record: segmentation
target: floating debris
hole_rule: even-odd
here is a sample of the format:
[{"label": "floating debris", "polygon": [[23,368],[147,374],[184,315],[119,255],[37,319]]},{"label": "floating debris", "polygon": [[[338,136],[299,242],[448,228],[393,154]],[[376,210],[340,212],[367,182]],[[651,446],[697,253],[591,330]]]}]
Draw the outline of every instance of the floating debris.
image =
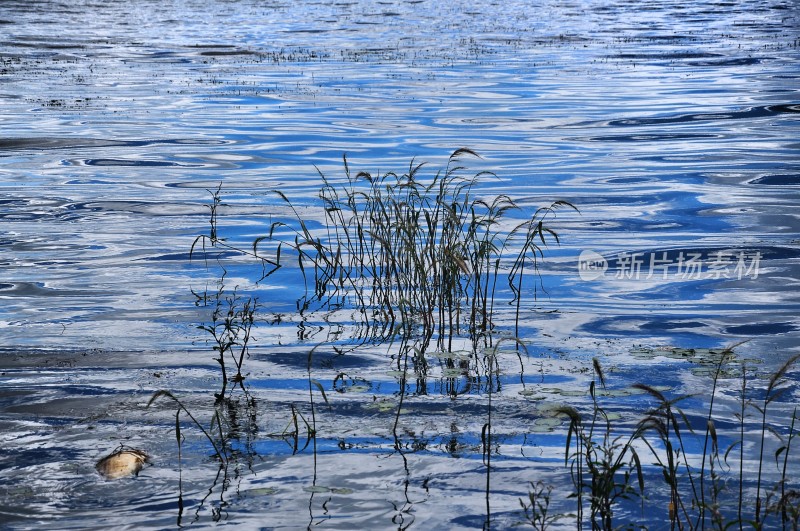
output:
[{"label": "floating debris", "polygon": [[108,479],[118,479],[126,476],[137,475],[143,467],[149,460],[147,454],[140,450],[131,448],[130,449],[120,448],[120,449],[98,461],[95,467],[99,474]]}]

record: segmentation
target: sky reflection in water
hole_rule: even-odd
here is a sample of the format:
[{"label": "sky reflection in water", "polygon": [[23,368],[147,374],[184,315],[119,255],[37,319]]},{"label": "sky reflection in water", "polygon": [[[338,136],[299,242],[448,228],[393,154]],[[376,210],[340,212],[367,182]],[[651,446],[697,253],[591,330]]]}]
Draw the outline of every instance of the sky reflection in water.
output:
[{"label": "sky reflection in water", "polygon": [[[549,249],[541,270],[543,292],[523,308],[523,338],[534,351],[518,379],[518,360],[508,359],[505,395],[523,400],[543,362],[563,392],[585,392],[586,381],[579,371],[597,355],[617,371],[620,385],[641,379],[636,367],[658,367],[661,362],[637,358],[635,349],[712,348],[750,338],[741,355],[763,361],[764,371],[780,365],[798,346],[799,239],[798,11],[792,3],[756,0],[723,7],[709,2],[662,2],[646,8],[623,2],[507,2],[495,5],[445,2],[160,2],[140,0],[123,4],[3,2],[0,44],[0,337],[5,358],[30,351],[29,361],[9,362],[3,379],[20,398],[4,397],[3,439],[14,448],[15,478],[45,462],[58,478],[42,487],[40,513],[55,514],[70,499],[76,521],[95,513],[88,496],[103,485],[71,476],[68,461],[96,458],[96,442],[71,423],[50,443],[53,427],[88,392],[112,422],[94,425],[101,440],[123,419],[131,422],[132,441],[152,438],[155,429],[141,418],[141,405],[155,388],[168,387],[194,393],[215,386],[216,370],[197,326],[204,318],[189,289],[202,289],[209,275],[187,255],[195,236],[207,230],[209,194],[221,182],[226,204],[220,221],[226,236],[246,243],[288,212],[268,190],[279,189],[302,205],[311,204],[320,183],[314,165],[329,177],[342,176],[342,153],[355,171],[404,171],[413,157],[438,170],[452,150],[465,145],[485,157],[468,163],[470,171],[493,170],[478,191],[488,196],[507,192],[523,207],[520,218],[554,199],[569,200],[581,213],[560,212],[553,222],[563,245]],[[486,406],[475,392],[460,411],[425,412],[409,417],[438,441],[450,418],[464,434],[449,455],[470,455],[459,472],[445,472],[448,442],[431,443],[437,451],[419,453],[417,469],[439,479],[444,499],[414,487],[430,508],[419,510],[431,519],[457,488],[465,488],[464,525],[481,524],[475,507],[483,479],[474,445],[481,428],[467,418]],[[306,346],[327,338],[326,330],[309,331],[301,344],[295,325],[265,326],[251,366],[253,389],[270,394],[265,411],[284,421],[300,387]],[[338,513],[369,527],[395,515],[383,504],[370,505],[352,482],[369,484],[380,469],[367,470],[363,457],[334,451],[339,441],[325,440],[319,470],[347,490]],[[243,480],[242,519],[257,518],[265,505],[279,517],[299,510],[287,501],[307,483],[294,470],[303,466],[284,454],[270,462],[270,474],[284,481],[281,492],[265,494],[262,478]],[[346,415],[358,419],[382,414],[379,403],[398,389],[384,352],[366,352],[356,365],[321,367],[320,381],[330,381],[339,369],[361,374],[373,385]],[[173,506],[173,478],[164,466],[154,477],[146,500],[117,492],[132,522]],[[511,399],[508,411],[498,412],[498,434],[507,429],[509,447],[531,450],[519,421],[519,400]],[[291,312],[300,280],[286,273],[282,285],[261,292],[273,310]],[[581,278],[578,258],[589,249],[607,261],[608,269],[596,279]],[[497,483],[525,488],[527,458],[498,472]],[[655,373],[677,392],[692,392],[699,382],[689,372]],[[48,381],[43,368],[58,363],[77,368],[67,373],[75,387]],[[257,272],[244,264],[230,267],[230,282],[248,286]],[[693,254],[703,263],[696,277],[679,270],[679,257]],[[187,462],[186,485],[204,484],[203,466]],[[405,476],[392,467],[385,499],[397,494]],[[170,459],[169,419],[161,420],[162,460]],[[85,498],[49,496],[53,487],[89,491]],[[497,509],[509,522],[519,503],[510,495]],[[740,277],[736,266],[741,252],[759,267]],[[139,362],[111,352],[160,352]],[[375,440],[351,426],[353,445]],[[708,269],[721,256],[731,258],[724,273]],[[350,459],[359,472],[349,479],[338,472]],[[546,454],[552,444],[540,439],[532,445]],[[650,259],[670,262],[650,274]],[[50,413],[47,418],[34,418],[37,405]],[[642,259],[638,270],[629,267],[632,254]]]}]

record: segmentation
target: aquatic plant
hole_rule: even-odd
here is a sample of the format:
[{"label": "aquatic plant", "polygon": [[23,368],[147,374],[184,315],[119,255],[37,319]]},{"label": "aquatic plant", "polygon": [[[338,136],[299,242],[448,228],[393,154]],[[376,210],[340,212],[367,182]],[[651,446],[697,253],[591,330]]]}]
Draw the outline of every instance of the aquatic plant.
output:
[{"label": "aquatic plant", "polygon": [[[756,490],[755,523],[755,527],[759,528],[762,521],[762,477],[764,461],[765,439],[768,430],[772,432],[782,441],[783,437],[769,426],[767,420],[767,407],[791,388],[785,385],[785,375],[792,365],[800,359],[800,353],[787,360],[770,378],[763,399],[763,404],[752,404],[761,416],[761,427],[760,432],[758,468]],[[796,418],[796,409],[795,407],[787,443],[776,451],[775,457],[777,462],[778,458],[782,452],[786,452],[784,459],[784,465],[781,471],[781,478],[780,483],[783,495],[785,497],[786,466],[791,441],[794,436],[794,422]],[[782,515],[785,523],[787,516],[784,511]]]},{"label": "aquatic plant", "polygon": [[[800,522],[800,495],[795,482],[798,473],[796,451],[798,408],[794,406],[785,426],[768,416],[768,409],[792,388],[789,372],[800,360],[800,355],[792,356],[773,373],[763,377],[753,374],[743,362],[738,362],[733,350],[737,345],[713,351],[708,361],[711,382],[708,409],[701,423],[679,406],[696,395],[669,396],[651,385],[635,384],[631,387],[654,399],[655,403],[626,435],[624,428],[613,428],[609,416],[598,402],[596,379],[589,384],[591,408],[587,415],[575,407],[563,405],[555,412],[568,418],[564,463],[575,488],[570,496],[576,499],[576,528],[588,524],[594,529],[610,529],[619,523],[619,518],[613,519],[615,504],[621,500],[639,497],[644,511],[645,502],[667,498],[666,520],[672,529],[729,529],[735,527],[797,529]],[[550,485],[532,483],[527,500],[520,500],[527,523],[539,530],[568,515],[552,512],[553,490]],[[736,423],[720,415],[715,406],[721,381],[740,378],[741,384],[738,391],[739,410],[734,415]],[[754,445],[756,452],[752,477],[745,470],[744,444]],[[764,469],[774,459],[772,487],[764,487]],[[595,376],[605,388],[605,378],[599,360],[593,359]],[[649,510],[648,524],[657,523],[661,510]],[[651,464],[637,447],[647,449]],[[772,460],[766,453],[769,446],[775,448]],[[657,479],[660,475],[666,488],[665,493]],[[589,507],[588,519],[584,512],[587,502]],[[700,454],[691,449],[701,447]],[[696,432],[698,424],[705,428]],[[661,473],[653,475],[653,467]]]},{"label": "aquatic plant", "polygon": [[500,347],[503,343],[512,342],[517,349],[521,349],[528,355],[527,348],[523,342],[516,338],[502,337],[491,347],[485,349],[483,359],[487,383],[486,389],[487,395],[487,410],[486,421],[481,430],[481,439],[483,459],[486,470],[485,499],[486,503],[486,520],[485,525],[486,529],[491,529],[491,508],[490,503],[492,466],[491,461],[493,443],[492,438],[493,392],[495,388],[500,389],[500,384],[494,380],[499,376],[500,369],[499,362]]},{"label": "aquatic plant", "polygon": [[[222,446],[218,445],[215,440],[184,404],[184,403],[167,390],[160,390],[155,392],[148,402],[145,407],[149,408],[160,398],[164,397],[173,401],[177,406],[175,428],[176,436],[179,448],[182,441],[181,430],[180,415],[182,411],[189,417],[194,425],[201,430],[204,436],[214,448],[216,457],[223,461],[227,460],[227,455]],[[210,430],[213,430],[214,426],[221,427],[221,420],[219,411],[215,411],[211,424]]]},{"label": "aquatic plant", "polygon": [[[242,297],[238,295],[235,289],[228,293],[224,290],[224,274],[218,283],[218,288],[214,293],[212,303],[211,322],[207,324],[202,324],[197,327],[208,333],[214,343],[212,348],[219,355],[215,359],[221,367],[221,389],[215,395],[219,401],[224,400],[229,381],[244,390],[244,384],[245,376],[242,372],[244,361],[249,354],[249,345],[252,338],[252,330],[255,320],[257,301],[255,297]],[[233,362],[236,372],[232,377],[228,375],[228,359]],[[204,304],[209,304],[206,298]]]},{"label": "aquatic plant", "polygon": [[[195,239],[191,254],[202,251],[205,261],[216,260],[222,272],[216,288],[197,295],[199,303],[211,309],[210,324],[201,327],[211,338],[223,376],[221,400],[231,382],[244,391],[244,365],[256,320],[256,298],[225,287],[226,259],[234,255],[253,258],[261,267],[256,283],[268,283],[287,264],[303,279],[306,290],[296,302],[301,325],[319,311],[324,320],[350,314],[361,327],[330,348],[340,353],[365,343],[387,343],[400,380],[392,429],[396,451],[404,458],[400,419],[412,372],[416,376],[417,393],[425,393],[425,375],[434,356],[449,370],[475,370],[479,387],[485,382],[489,408],[479,437],[486,471],[486,525],[491,526],[493,412],[498,347],[508,337],[517,337],[523,297],[539,288],[529,277],[536,275],[546,246],[559,238],[546,224],[560,207],[575,208],[559,200],[522,221],[508,219],[519,206],[505,194],[487,201],[476,194],[478,178],[491,177],[490,171],[464,177],[460,158],[477,154],[465,148],[452,153],[445,168],[424,180],[424,165],[411,162],[405,174],[352,173],[344,156],[344,180],[335,181],[320,173],[319,203],[302,209],[282,191],[273,192],[289,213],[286,219],[271,222],[250,247],[223,239],[218,225],[221,187],[212,192],[210,232]],[[695,395],[672,396],[656,386],[638,383],[631,388],[655,402],[634,425],[616,426],[601,399],[607,380],[600,362],[595,358],[588,407],[565,405],[556,412],[568,419],[563,463],[572,482],[576,513],[568,516],[553,498],[562,492],[543,483],[532,483],[527,500],[520,500],[527,523],[542,529],[573,516],[577,525],[607,530],[623,522],[631,503],[666,499],[663,507],[647,514],[676,529],[726,529],[739,524],[764,528],[767,518],[780,519],[783,528],[798,524],[800,496],[792,486],[796,411],[784,433],[767,418],[786,389],[786,377],[798,357],[792,358],[766,381],[766,390],[752,397],[752,382],[764,382],[743,364],[737,369],[732,347],[715,351],[703,369],[713,377],[708,407],[701,421],[682,409]],[[293,453],[312,447],[316,457],[317,395],[327,402],[324,385],[312,376],[312,361],[319,344],[307,353],[308,409],[291,405],[291,419],[283,435],[293,438]],[[741,378],[739,424],[731,430],[729,419],[719,418],[716,400],[720,384],[734,374]],[[746,441],[758,448],[758,469],[751,483],[745,477],[744,438],[758,432],[760,439]],[[498,329],[496,314],[501,295],[506,297],[515,322],[513,331]],[[767,481],[768,447],[776,442],[775,465],[780,479],[770,488],[761,482]],[[449,354],[465,343],[472,345],[468,361]],[[738,511],[724,509],[731,498],[738,499]],[[337,372],[331,387],[344,383],[345,374]],[[300,444],[301,425],[305,425],[305,445]],[[758,413],[757,431],[754,427],[752,412]],[[738,476],[733,472],[738,448]],[[702,452],[693,451],[699,439]]]},{"label": "aquatic plant", "polygon": [[520,498],[520,504],[525,515],[525,520],[537,531],[546,531],[551,524],[555,524],[558,520],[566,517],[566,515],[560,514],[551,514],[550,509],[550,503],[554,486],[545,484],[541,479],[535,483],[531,482],[531,487],[528,493],[528,504]]},{"label": "aquatic plant", "polygon": [[[752,524],[755,528],[762,528],[765,515],[764,491],[762,487],[763,470],[766,463],[767,433],[771,434],[781,445],[775,452],[776,466],[780,455],[784,453],[784,466],[778,470],[780,478],[776,486],[780,488],[782,500],[786,495],[785,487],[789,453],[794,435],[795,411],[786,437],[780,434],[776,426],[772,426],[767,417],[768,406],[787,391],[785,374],[800,359],[800,355],[791,357],[767,379],[767,387],[760,402],[748,397],[748,372],[742,363],[740,370],[742,383],[740,394],[740,412],[735,415],[738,422],[738,438],[733,440],[724,453],[725,464],[735,449],[739,448],[737,511],[737,519],[726,522],[726,515],[721,511],[724,483],[714,463],[721,463],[717,423],[713,417],[714,400],[724,365],[734,363],[732,347],[720,352],[712,380],[712,390],[706,422],[705,442],[699,471],[689,463],[683,429],[693,434],[692,424],[686,413],[676,406],[679,401],[689,398],[688,394],[671,400],[651,387],[641,384],[635,386],[657,399],[657,405],[639,425],[644,431],[656,434],[656,439],[666,450],[666,463],[652,443],[648,443],[658,466],[662,468],[664,478],[670,489],[670,521],[675,525],[703,529],[710,512],[711,524],[719,530],[734,525]],[[745,491],[744,448],[748,422],[747,409],[755,409],[759,416],[756,427],[757,469],[755,477],[755,498],[751,516],[744,514],[744,503],[748,500]],[[705,487],[706,463],[712,481],[708,501]],[[785,523],[789,516],[781,513]],[[681,486],[681,470],[685,479]]]},{"label": "aquatic plant", "polygon": [[[214,191],[208,190],[212,197],[212,204],[210,205],[209,234],[195,239],[190,250],[190,259],[195,255],[197,243],[201,244],[204,262],[207,268],[211,257],[219,265],[220,273],[215,282],[217,288],[210,291],[207,284],[202,293],[192,289],[196,305],[211,309],[209,323],[200,324],[197,328],[207,333],[213,342],[213,350],[219,355],[215,359],[221,367],[221,390],[215,394],[218,401],[224,400],[228,383],[232,383],[244,390],[245,376],[242,372],[244,361],[249,354],[249,350],[258,302],[256,297],[250,296],[245,297],[238,295],[236,286],[230,291],[226,286],[227,269],[222,263],[223,250],[233,250],[243,252],[227,244],[224,239],[218,238],[218,209],[222,206],[221,185]],[[236,375],[228,376],[229,359],[235,367]],[[207,242],[211,248],[222,248],[212,255],[206,247]]]},{"label": "aquatic plant", "polygon": [[[191,424],[198,429],[214,450],[213,458],[217,461],[218,467],[214,478],[204,497],[200,501],[195,512],[195,521],[199,518],[200,511],[209,499],[217,486],[221,485],[218,502],[211,508],[213,521],[219,521],[222,517],[222,510],[227,504],[224,497],[228,487],[231,465],[234,477],[241,477],[240,460],[250,469],[254,453],[252,444],[257,434],[256,401],[245,391],[243,405],[240,401],[229,398],[216,400],[208,427],[204,426],[182,400],[169,391],[161,389],[153,394],[145,407],[149,408],[162,398],[168,399],[176,405],[174,431],[177,445],[178,481],[178,508],[177,525],[182,526],[184,507],[182,469],[182,450],[184,439],[181,417],[182,413],[191,420]],[[243,443],[237,449],[235,442]]]},{"label": "aquatic plant", "polygon": [[[465,177],[460,160],[465,156],[479,157],[474,151],[464,148],[453,151],[445,168],[426,180],[422,177],[425,164],[412,160],[406,172],[374,175],[364,171],[353,174],[344,155],[344,182],[338,185],[318,170],[322,185],[318,193],[319,217],[315,222],[299,212],[291,199],[281,190],[272,191],[292,212],[291,219],[275,221],[249,247],[229,243],[219,235],[218,210],[221,204],[219,187],[212,195],[209,233],[197,237],[192,246],[192,254],[201,249],[205,258],[214,247],[218,258],[222,249],[253,257],[262,267],[259,282],[263,282],[285,264],[285,248],[295,252],[297,267],[305,282],[306,292],[297,302],[300,316],[315,311],[350,310],[362,327],[361,341],[382,341],[396,337],[417,338],[417,369],[425,369],[425,354],[433,340],[438,350],[452,350],[454,338],[463,336],[490,346],[495,329],[494,316],[498,280],[504,276],[515,308],[517,328],[527,275],[537,272],[546,244],[559,241],[556,232],[545,224],[560,207],[576,208],[568,202],[559,200],[535,211],[527,220],[507,221],[508,212],[519,209],[513,198],[503,194],[489,200],[477,196],[475,188],[479,180],[495,174],[484,171]],[[220,353],[228,348],[228,342],[216,333],[216,323],[204,329],[212,335]],[[233,332],[247,330],[236,322]]]},{"label": "aquatic plant", "polygon": [[[556,408],[556,413],[565,415],[570,419],[566,439],[564,464],[569,470],[575,490],[573,494],[577,503],[577,522],[579,530],[583,526],[584,498],[588,498],[590,511],[589,520],[593,529],[613,529],[614,508],[618,500],[644,496],[644,480],[641,462],[633,443],[642,434],[637,430],[627,436],[614,434],[609,417],[597,400],[595,379],[590,384],[589,392],[592,402],[592,410],[587,423],[577,409],[568,405]],[[596,375],[605,388],[605,378],[598,360],[594,358],[593,363]],[[571,442],[574,437],[575,447],[571,449]]]},{"label": "aquatic plant", "polygon": [[[286,219],[275,221],[248,247],[227,241],[220,232],[221,186],[212,191],[208,234],[198,236],[191,245],[191,257],[201,252],[206,266],[215,260],[221,272],[215,289],[195,293],[199,305],[211,308],[209,323],[198,327],[209,335],[221,369],[222,387],[216,398],[223,401],[229,381],[243,387],[243,368],[255,320],[256,298],[240,296],[236,288],[227,291],[225,260],[230,253],[254,259],[262,267],[256,283],[267,283],[286,262],[286,254],[293,254],[307,290],[296,302],[301,320],[315,312],[349,311],[360,326],[357,335],[346,340],[354,344],[398,341],[394,356],[401,377],[399,397],[392,431],[398,452],[402,446],[398,429],[410,370],[417,374],[417,392],[424,392],[430,346],[441,352],[452,352],[455,340],[470,340],[476,365],[479,351],[487,352],[484,361],[490,407],[482,433],[486,470],[486,498],[488,526],[492,443],[491,404],[492,377],[498,373],[494,315],[498,282],[503,279],[515,317],[513,335],[518,335],[521,304],[528,288],[525,278],[536,273],[548,242],[558,243],[558,235],[546,224],[560,207],[576,208],[564,200],[536,210],[528,219],[508,220],[508,213],[519,208],[507,194],[488,199],[477,196],[476,187],[480,179],[495,175],[487,171],[464,177],[460,158],[479,155],[465,147],[452,153],[445,168],[427,179],[423,178],[424,165],[411,161],[406,173],[352,173],[344,155],[344,181],[337,183],[318,171],[321,181],[318,216],[308,216],[306,208],[302,213],[282,190],[272,191],[292,214]],[[311,368],[315,347],[307,355],[310,411],[307,417],[292,405],[292,421],[284,432],[294,438],[293,451],[304,450],[311,443],[316,457],[316,424],[315,387],[327,403],[323,385],[312,377]],[[306,445],[299,446],[300,421],[306,425]],[[456,360],[449,356],[444,361],[447,369],[455,369]],[[233,359],[237,375],[228,376],[228,361]],[[517,351],[525,346],[516,339]],[[533,297],[538,287],[532,283]]]}]

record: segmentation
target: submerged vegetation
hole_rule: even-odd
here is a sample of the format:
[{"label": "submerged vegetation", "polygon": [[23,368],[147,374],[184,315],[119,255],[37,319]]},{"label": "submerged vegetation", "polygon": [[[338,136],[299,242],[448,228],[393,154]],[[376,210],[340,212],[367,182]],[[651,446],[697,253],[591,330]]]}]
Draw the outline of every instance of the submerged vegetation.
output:
[{"label": "submerged vegetation", "polygon": [[[299,208],[283,191],[274,192],[290,216],[270,223],[250,246],[227,240],[220,229],[221,187],[212,192],[209,232],[196,238],[190,253],[221,269],[213,287],[195,293],[198,305],[207,309],[208,322],[197,327],[207,335],[221,370],[221,383],[208,429],[169,390],[156,392],[148,406],[163,396],[176,404],[175,429],[180,457],[182,439],[181,415],[188,417],[210,443],[220,468],[215,483],[227,484],[229,466],[252,459],[258,434],[255,399],[248,390],[245,366],[260,323],[276,321],[259,317],[264,305],[253,291],[278,278],[282,267],[301,275],[306,289],[297,300],[298,329],[317,314],[327,323],[355,323],[349,336],[308,347],[306,363],[307,404],[291,404],[285,431],[270,436],[286,439],[293,453],[313,451],[314,474],[309,511],[316,488],[316,459],[320,404],[330,405],[325,389],[341,392],[359,386],[358,379],[340,371],[329,384],[314,376],[315,356],[325,348],[343,356],[364,346],[387,345],[399,387],[391,404],[393,446],[408,473],[407,451],[421,446],[400,426],[408,393],[427,394],[425,381],[434,358],[441,363],[442,388],[453,400],[459,396],[454,380],[464,373],[487,403],[479,440],[485,472],[486,529],[492,528],[493,456],[499,452],[493,419],[500,389],[500,356],[510,343],[521,365],[528,348],[518,337],[523,297],[539,293],[536,275],[547,244],[560,241],[549,223],[559,208],[576,208],[566,201],[556,201],[521,220],[509,219],[519,208],[514,199],[503,194],[488,200],[477,195],[477,180],[494,175],[487,172],[464,178],[460,158],[477,154],[462,148],[452,154],[445,169],[424,180],[424,164],[411,163],[405,174],[352,173],[344,158],[344,180],[333,181],[321,173],[318,208]],[[685,529],[799,528],[800,496],[797,481],[797,408],[779,400],[792,388],[790,375],[800,355],[792,357],[773,375],[760,375],[733,354],[736,346],[712,351],[702,363],[712,392],[670,398],[664,389],[642,382],[624,390],[645,397],[646,408],[622,416],[607,404],[612,383],[598,358],[592,360],[593,379],[585,396],[542,409],[564,427],[563,482],[532,481],[527,499],[521,499],[520,520],[538,530],[563,525],[608,530],[622,526]],[[228,286],[228,263],[244,258],[258,263],[256,278],[249,289]],[[704,415],[687,412],[683,403],[698,401],[708,409]],[[243,440],[238,418],[247,418]],[[400,521],[409,508],[398,507]],[[181,497],[178,524],[184,511]]]}]

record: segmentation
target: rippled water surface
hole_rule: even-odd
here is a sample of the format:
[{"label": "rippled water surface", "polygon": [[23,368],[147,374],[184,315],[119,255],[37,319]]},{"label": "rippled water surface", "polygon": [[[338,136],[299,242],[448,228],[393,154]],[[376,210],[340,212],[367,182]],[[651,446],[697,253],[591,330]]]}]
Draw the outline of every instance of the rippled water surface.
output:
[{"label": "rippled water surface", "polygon": [[[9,528],[156,527],[224,522],[267,528],[507,528],[522,519],[518,498],[527,496],[529,482],[548,476],[564,493],[571,485],[561,466],[566,425],[546,413],[556,403],[587,404],[593,357],[605,366],[607,383],[621,394],[607,407],[628,426],[652,403],[627,387],[641,380],[677,395],[700,392],[686,407],[704,425],[710,382],[700,368],[703,351],[748,340],[735,351],[761,374],[772,372],[799,350],[800,326],[800,6],[788,0],[658,2],[588,1],[435,2],[430,0],[326,2],[189,1],[67,2],[0,2],[0,464],[0,524]],[[214,282],[217,265],[189,259],[193,240],[209,230],[210,193],[221,184],[220,232],[231,241],[249,243],[291,213],[272,191],[285,192],[310,221],[323,219],[315,200],[322,174],[341,180],[343,153],[353,171],[404,172],[415,157],[432,176],[460,146],[474,149],[483,159],[463,158],[469,172],[490,171],[475,192],[488,197],[506,193],[519,203],[519,220],[554,200],[570,201],[580,212],[561,211],[550,222],[562,244],[546,248],[539,291],[523,305],[521,337],[530,353],[501,355],[496,387],[470,375],[437,373],[409,388],[400,417],[401,441],[392,434],[400,387],[391,345],[366,348],[341,356],[321,346],[308,382],[307,353],[314,345],[338,342],[349,324],[346,316],[306,324],[292,317],[302,280],[296,267],[278,276],[282,283],[258,287],[262,308],[245,380],[254,404],[241,395],[224,416],[238,458],[222,469],[210,456],[214,451],[184,413],[182,457],[177,456],[174,409],[167,399],[145,408],[155,390],[170,389],[208,428],[220,372],[200,325],[210,318],[192,295]],[[147,450],[153,462],[135,478],[106,482],[94,473],[93,462],[123,444]],[[309,444],[284,436],[295,412],[310,417],[309,386],[316,397],[317,438]],[[261,270],[245,260],[230,260],[227,283],[251,289]],[[481,435],[489,407],[494,413],[489,525],[487,521],[487,471]],[[665,503],[645,518],[633,504],[629,516],[654,528],[668,526]],[[777,411],[779,432],[800,395],[792,384]],[[722,381],[721,408],[736,411],[736,378]]]}]

